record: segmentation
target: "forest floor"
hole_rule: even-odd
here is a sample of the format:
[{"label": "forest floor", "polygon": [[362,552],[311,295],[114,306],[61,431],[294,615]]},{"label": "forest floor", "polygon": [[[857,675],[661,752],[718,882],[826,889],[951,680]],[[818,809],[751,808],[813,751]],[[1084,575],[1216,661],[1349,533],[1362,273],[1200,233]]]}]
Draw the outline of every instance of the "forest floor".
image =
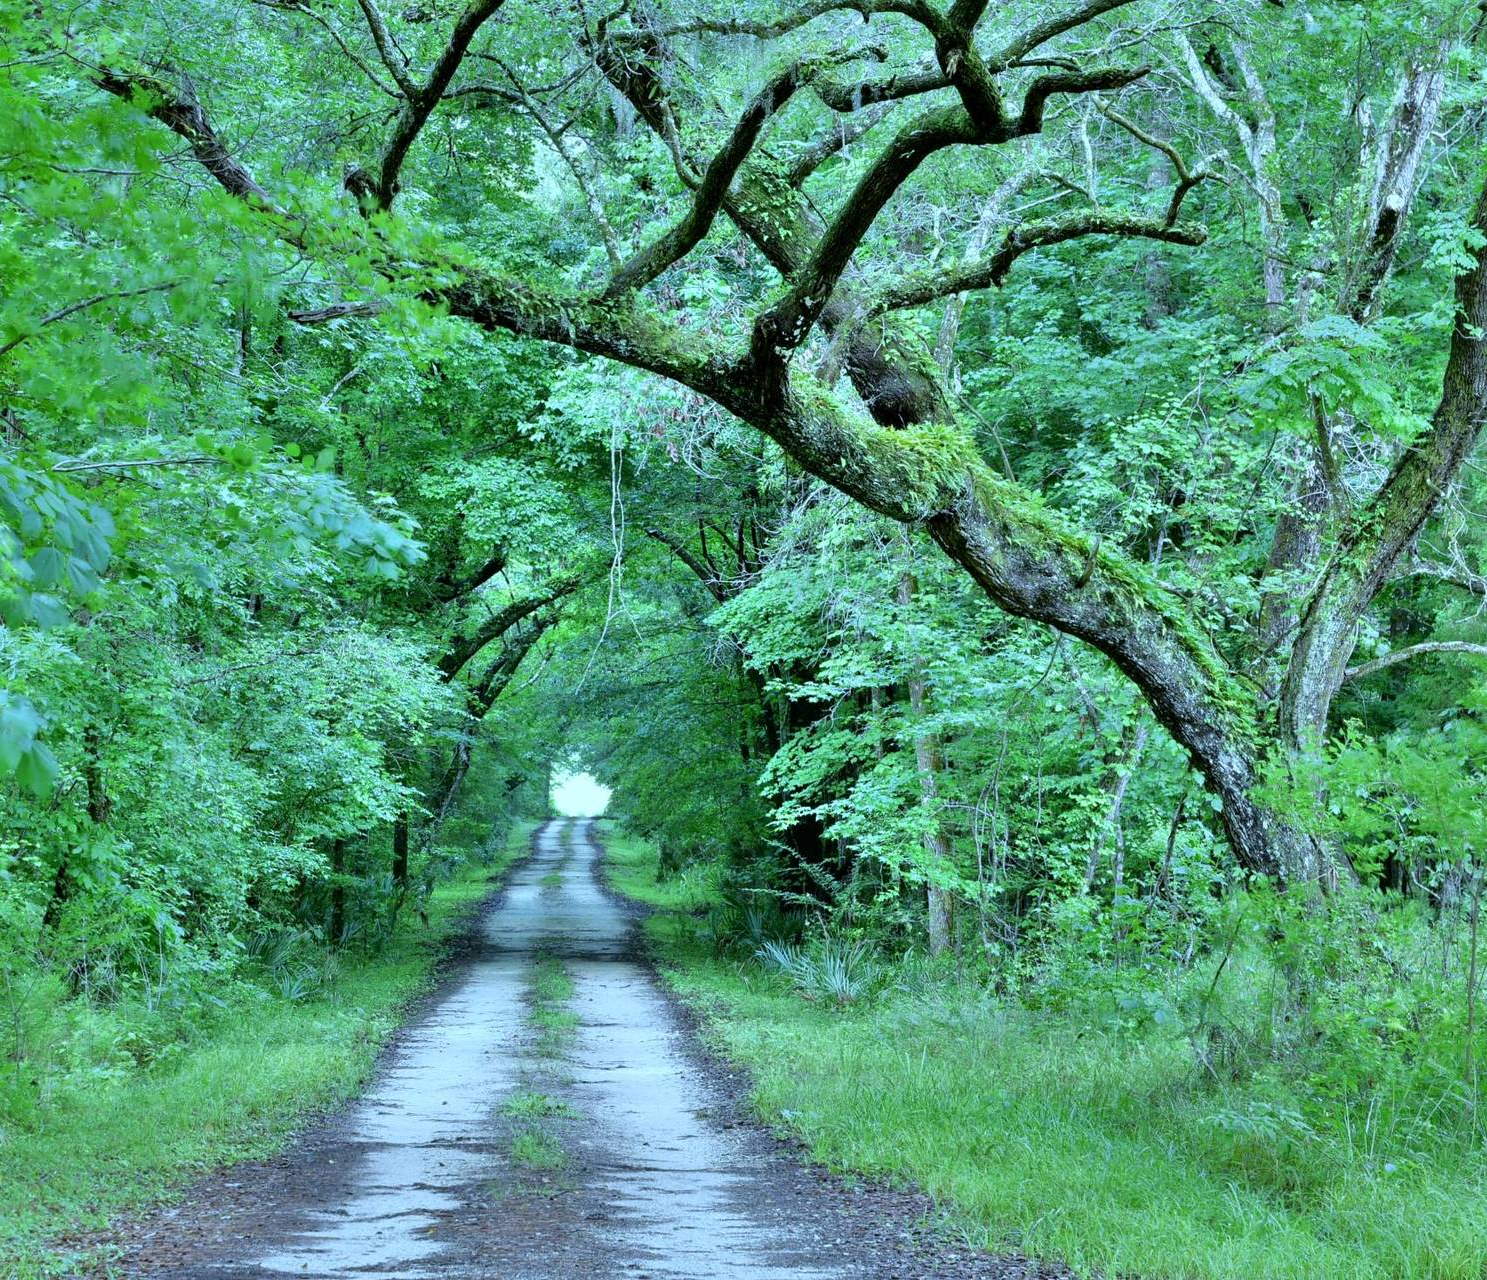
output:
[{"label": "forest floor", "polygon": [[232,1166],[197,1185],[180,1203],[140,1218],[113,1236],[116,1260],[98,1275],[239,1280],[277,1276],[488,1277],[529,1280],[590,1275],[735,1280],[1030,1280],[1062,1274],[1023,1259],[976,1253],[946,1241],[924,1196],[831,1176],[746,1118],[747,1082],[705,1055],[686,1014],[665,995],[637,949],[636,912],[600,882],[601,848],[587,820],[549,823],[473,932],[442,987],[394,1041],[366,1094],[270,1160]]}]

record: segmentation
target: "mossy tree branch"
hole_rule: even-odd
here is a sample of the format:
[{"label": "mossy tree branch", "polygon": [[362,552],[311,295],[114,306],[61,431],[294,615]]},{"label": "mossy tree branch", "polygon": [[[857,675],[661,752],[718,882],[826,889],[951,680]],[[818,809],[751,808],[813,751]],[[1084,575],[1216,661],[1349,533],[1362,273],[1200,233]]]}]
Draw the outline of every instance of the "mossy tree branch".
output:
[{"label": "mossy tree branch", "polygon": [[1010,228],[994,253],[982,261],[946,268],[893,284],[875,296],[869,305],[868,315],[918,306],[954,294],[1003,285],[1016,259],[1034,249],[1090,236],[1108,235],[1124,238],[1142,238],[1189,246],[1201,246],[1207,238],[1206,228],[1197,224],[1169,225],[1164,219],[1099,212],[1092,212]]},{"label": "mossy tree branch", "polygon": [[1344,679],[1364,611],[1410,550],[1428,518],[1457,478],[1487,422],[1487,179],[1486,175],[1469,224],[1479,241],[1455,284],[1455,318],[1441,396],[1429,426],[1407,446],[1374,496],[1360,508],[1330,559],[1306,605],[1280,695],[1280,728],[1288,743],[1301,748],[1321,739],[1333,698]]},{"label": "mossy tree branch", "polygon": [[452,678],[489,644],[504,635],[525,618],[580,589],[586,580],[582,577],[575,575],[562,578],[533,594],[516,600],[493,612],[469,632],[456,636],[438,660],[438,668],[447,680]]},{"label": "mossy tree branch", "polygon": [[[702,170],[690,207],[679,221],[619,267],[613,275],[608,292],[612,294],[642,287],[689,253],[706,236],[741,165],[749,157],[769,120],[787,104],[794,94],[817,75],[824,65],[820,58],[798,59],[776,73],[746,107],[723,145]],[[835,56],[825,61],[833,63],[861,57],[859,52]]]}]

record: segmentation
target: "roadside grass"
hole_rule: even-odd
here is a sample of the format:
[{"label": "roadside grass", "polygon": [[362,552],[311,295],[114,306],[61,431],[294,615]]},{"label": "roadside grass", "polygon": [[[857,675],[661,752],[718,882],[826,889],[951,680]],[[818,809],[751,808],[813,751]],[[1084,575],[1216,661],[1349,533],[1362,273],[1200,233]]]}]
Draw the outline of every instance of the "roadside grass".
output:
[{"label": "roadside grass", "polygon": [[537,961],[532,987],[534,999],[542,1005],[563,1005],[572,998],[575,988],[573,980],[559,960],[551,956],[544,956]]},{"label": "roadside grass", "polygon": [[716,1047],[753,1072],[758,1110],[766,1120],[805,1139],[813,1155],[831,1167],[912,1182],[933,1196],[969,1243],[1064,1260],[1082,1275],[1147,1280],[1480,1280],[1487,1276],[1487,1173],[1477,1144],[1446,1142],[1408,1099],[1367,1097],[1335,1106],[1335,1126],[1322,1130],[1301,1120],[1299,1102],[1262,1078],[1216,1079],[1195,1069],[1191,1044],[1168,1031],[1113,1029],[1078,1013],[1031,1010],[950,980],[907,982],[845,1007],[803,998],[786,977],[751,961],[722,958],[701,937],[695,909],[708,905],[711,879],[704,868],[679,881],[657,882],[655,851],[644,843],[605,829],[609,872],[616,888],[655,908],[647,927],[668,982],[702,1013]]},{"label": "roadside grass", "polygon": [[90,1254],[76,1238],[104,1227],[118,1214],[160,1199],[198,1174],[236,1161],[265,1156],[281,1147],[307,1115],[354,1095],[412,999],[429,989],[443,949],[506,869],[526,852],[534,823],[516,823],[504,848],[489,862],[472,861],[434,889],[427,904],[427,928],[407,911],[389,945],[366,960],[344,959],[323,991],[302,1000],[269,998],[234,1006],[164,1062],[120,1076],[74,1071],[63,1077],[27,1127],[0,1127],[0,1274],[11,1280],[29,1280],[73,1273]]},{"label": "roadside grass", "polygon": [[[528,975],[529,1021],[536,1031],[528,1050],[536,1060],[536,1074],[546,1088],[560,1087],[569,1082],[558,1061],[566,1055],[575,1037],[580,1018],[568,1007],[577,987],[560,957],[550,953],[539,953]],[[513,1127],[508,1153],[512,1166],[538,1173],[553,1173],[566,1167],[569,1156],[553,1130],[563,1122],[578,1116],[571,1104],[553,1094],[530,1087],[515,1092],[501,1103],[501,1114],[519,1123]]]}]

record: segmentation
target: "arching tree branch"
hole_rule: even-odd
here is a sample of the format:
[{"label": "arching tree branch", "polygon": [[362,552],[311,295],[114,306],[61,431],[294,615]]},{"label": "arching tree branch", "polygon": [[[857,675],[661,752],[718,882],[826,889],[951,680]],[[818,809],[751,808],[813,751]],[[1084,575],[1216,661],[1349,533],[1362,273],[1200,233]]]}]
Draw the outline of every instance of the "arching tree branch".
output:
[{"label": "arching tree branch", "polygon": [[[821,59],[800,59],[778,72],[747,106],[726,141],[702,172],[690,207],[681,220],[622,265],[615,273],[608,290],[611,294],[641,287],[692,250],[707,234],[738,171],[755,146],[767,122],[825,65]],[[837,62],[862,56],[856,53],[839,55],[824,61]]]},{"label": "arching tree branch", "polygon": [[731,598],[725,584],[712,567],[692,552],[682,540],[662,530],[654,528],[646,528],[647,536],[667,547],[678,560],[692,571],[708,592],[721,604]]},{"label": "arching tree branch", "polygon": [[799,187],[823,164],[849,147],[862,138],[886,118],[894,109],[892,104],[882,104],[875,109],[862,112],[848,118],[836,121],[799,156],[790,170],[788,180],[791,186]]},{"label": "arching tree branch", "polygon": [[143,73],[124,74],[105,68],[96,73],[94,80],[103,90],[134,104],[185,141],[196,159],[211,177],[230,194],[256,208],[281,218],[286,216],[269,194],[235,156],[215,129],[199,101],[190,78],[182,76],[179,84],[173,85],[158,77]]},{"label": "arching tree branch", "polygon": [[1460,653],[1487,657],[1487,645],[1460,641],[1429,641],[1392,651],[1379,657],[1346,669],[1343,678],[1345,682],[1357,680],[1419,655],[1430,653]]},{"label": "arching tree branch", "polygon": [[546,606],[578,590],[586,579],[576,575],[560,579],[537,593],[512,602],[483,619],[473,630],[454,639],[436,664],[447,679],[453,677],[486,646],[505,633],[522,620]]},{"label": "arching tree branch", "polygon": [[1198,224],[1169,225],[1164,219],[1097,212],[1092,212],[1011,228],[995,252],[983,260],[967,265],[948,268],[897,283],[876,296],[869,308],[869,315],[917,306],[953,294],[1002,285],[1018,257],[1034,249],[1089,236],[1108,235],[1126,238],[1142,238],[1190,246],[1202,245],[1207,237],[1207,229]]},{"label": "arching tree branch", "polygon": [[756,320],[751,344],[756,355],[785,353],[797,348],[823,313],[853,253],[890,198],[930,155],[954,145],[1000,143],[1041,130],[1045,104],[1052,95],[1122,87],[1146,74],[1146,68],[1101,68],[1086,72],[1057,72],[1037,77],[1026,92],[1022,112],[1014,124],[999,116],[990,127],[982,127],[963,106],[927,110],[908,123],[870,166],[846,200],[839,215],[823,232],[809,260],[793,276],[790,291]]},{"label": "arching tree branch", "polygon": [[949,81],[939,66],[926,66],[921,69],[899,72],[872,81],[850,81],[822,79],[813,85],[817,97],[830,109],[841,114],[852,114],[880,104],[898,101],[949,87]]},{"label": "arching tree branch", "polygon": [[357,0],[380,58],[403,95],[411,100],[419,91],[408,73],[407,63],[396,49],[382,13],[374,0]]},{"label": "arching tree branch", "polygon": [[1050,18],[1019,34],[987,59],[988,68],[994,72],[1003,70],[1026,57],[1029,53],[1059,36],[1086,24],[1111,11],[1129,4],[1133,0],[1091,0],[1078,8]]}]

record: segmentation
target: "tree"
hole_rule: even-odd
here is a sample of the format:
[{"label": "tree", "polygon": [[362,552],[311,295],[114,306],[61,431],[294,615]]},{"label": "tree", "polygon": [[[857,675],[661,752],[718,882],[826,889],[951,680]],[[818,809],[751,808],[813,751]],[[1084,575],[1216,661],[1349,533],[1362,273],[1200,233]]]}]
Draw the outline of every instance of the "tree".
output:
[{"label": "tree", "polygon": [[[472,79],[468,67],[538,61],[532,36],[496,2],[474,2],[434,39],[426,22],[397,32],[367,3],[365,33],[337,38],[396,111],[374,157],[350,170],[347,187],[369,219],[367,236],[259,183],[209,115],[180,71],[135,68],[115,56],[92,72],[96,83],[176,134],[220,187],[255,210],[285,243],[321,257],[355,246],[394,293],[410,291],[481,327],[542,339],[668,377],[717,403],[779,444],[802,467],[876,511],[921,526],[1000,607],[1094,645],[1133,681],[1217,797],[1233,854],[1250,870],[1294,877],[1316,873],[1315,843],[1253,795],[1266,752],[1302,752],[1320,732],[1348,662],[1360,617],[1414,540],[1477,438],[1483,371],[1483,248],[1474,245],[1456,283],[1456,323],[1439,405],[1329,556],[1306,605],[1281,690],[1278,735],[1262,724],[1245,677],[1147,568],[1048,511],[1032,492],[991,468],[957,417],[944,380],[894,320],[896,313],[973,289],[998,286],[1027,252],[1092,236],[1137,237],[1196,247],[1206,232],[1180,215],[1194,175],[1186,165],[1170,198],[1153,214],[1104,210],[1012,224],[984,259],[913,274],[864,269],[886,208],[913,182],[935,184],[941,153],[997,149],[1043,132],[1064,102],[1133,89],[1149,77],[1149,66],[1105,53],[1129,47],[1109,24],[1129,3],[1095,0],[1017,29],[979,4],[816,4],[763,21],[668,16],[650,9],[572,27],[574,57],[546,97],[557,102],[594,66],[666,148],[684,192],[678,217],[651,210],[663,224],[593,286],[557,287],[538,268],[498,267],[469,249],[418,243],[396,212],[406,169],[431,121],[465,103],[496,132],[533,103],[526,66],[494,84]],[[721,212],[782,280],[768,299],[735,298],[745,321],[714,337],[666,316],[654,298],[668,273],[699,250]],[[780,42],[784,56],[717,144],[705,143],[699,95],[679,90],[677,41],[741,38]],[[895,103],[876,129],[888,132],[830,212],[820,216],[800,185],[812,163],[787,170],[770,155],[771,128],[809,92],[810,154],[831,155],[856,128],[860,111]],[[911,59],[871,43],[878,27]],[[1480,235],[1487,208],[1478,200],[1469,224]],[[823,361],[812,371],[805,357],[813,342]],[[843,27],[848,12],[871,20],[863,27]],[[286,16],[315,16],[305,6],[285,5]],[[810,35],[824,27],[837,44]]]}]

